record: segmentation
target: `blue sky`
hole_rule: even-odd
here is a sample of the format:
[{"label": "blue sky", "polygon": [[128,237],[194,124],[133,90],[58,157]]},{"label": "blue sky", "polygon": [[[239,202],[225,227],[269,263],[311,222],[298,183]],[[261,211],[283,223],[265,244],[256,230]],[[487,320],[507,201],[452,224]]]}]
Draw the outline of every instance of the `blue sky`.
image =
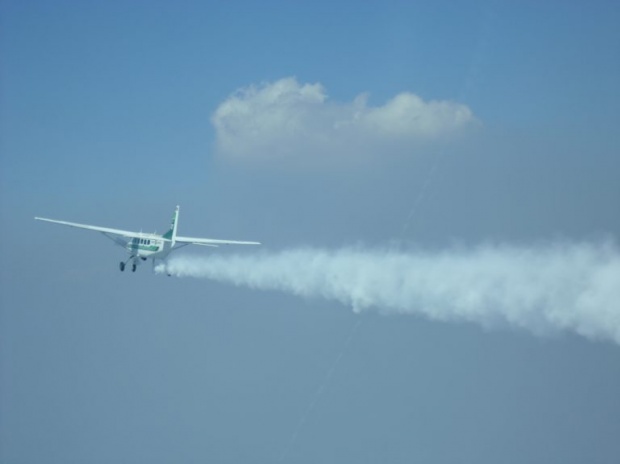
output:
[{"label": "blue sky", "polygon": [[[134,275],[116,270],[123,253],[99,235],[33,222],[35,215],[133,230],[164,231],[175,204],[182,205],[180,228],[184,235],[261,240],[268,251],[308,246],[331,249],[360,243],[373,247],[397,242],[432,251],[492,242],[528,247],[555,240],[617,243],[620,158],[617,132],[620,71],[620,9],[615,2],[367,2],[2,2],[0,164],[3,268],[0,283],[0,461],[35,462],[346,462],[611,462],[620,454],[619,345],[566,333],[538,336],[512,328],[483,329],[474,324],[432,322],[421,316],[354,313],[339,303],[192,279],[164,279],[145,266]],[[342,120],[350,124],[344,137],[328,131]],[[467,108],[472,117],[452,124],[458,108]],[[238,153],[222,142],[233,133]],[[419,120],[427,121],[428,133],[415,128]],[[186,251],[208,259],[210,250]]]}]

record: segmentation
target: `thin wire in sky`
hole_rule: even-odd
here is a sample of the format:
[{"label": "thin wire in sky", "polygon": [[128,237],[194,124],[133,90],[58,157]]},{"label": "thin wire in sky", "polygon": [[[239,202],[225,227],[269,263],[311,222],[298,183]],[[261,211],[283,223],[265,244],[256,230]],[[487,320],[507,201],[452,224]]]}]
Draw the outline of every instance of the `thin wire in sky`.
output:
[{"label": "thin wire in sky", "polygon": [[334,375],[345,353],[346,352],[362,322],[362,318],[357,318],[348,335],[340,351],[334,360],[308,405],[302,414],[287,444],[283,449],[278,462],[282,462],[296,441],[308,418],[315,408]]}]

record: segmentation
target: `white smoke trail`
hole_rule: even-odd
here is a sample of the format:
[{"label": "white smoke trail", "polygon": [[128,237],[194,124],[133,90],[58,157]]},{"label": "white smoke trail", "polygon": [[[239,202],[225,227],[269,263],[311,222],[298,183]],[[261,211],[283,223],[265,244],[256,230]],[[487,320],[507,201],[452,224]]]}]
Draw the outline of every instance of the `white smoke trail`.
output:
[{"label": "white smoke trail", "polygon": [[261,290],[278,290],[306,297],[319,297],[338,301],[358,311],[372,308],[384,313],[402,313],[423,315],[431,319],[446,321],[470,321],[489,327],[508,325],[523,328],[541,334],[562,330],[569,330],[590,338],[612,340],[620,344],[620,253],[615,243],[562,243],[534,246],[488,245],[473,248],[459,248],[441,252],[406,252],[355,247],[332,250],[308,248],[240,255],[212,255],[207,258],[180,256],[171,258],[166,266],[157,269],[180,277],[187,276],[206,278]]}]

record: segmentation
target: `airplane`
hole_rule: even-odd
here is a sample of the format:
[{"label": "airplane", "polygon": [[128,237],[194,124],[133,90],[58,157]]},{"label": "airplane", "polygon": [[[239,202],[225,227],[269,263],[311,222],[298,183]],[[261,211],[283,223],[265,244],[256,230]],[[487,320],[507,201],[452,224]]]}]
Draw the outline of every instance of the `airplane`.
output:
[{"label": "airplane", "polygon": [[178,219],[180,206],[176,205],[169,230],[163,234],[135,232],[57,220],[39,217],[33,219],[100,232],[105,236],[126,249],[130,256],[126,261],[121,261],[119,266],[120,271],[124,271],[127,264],[131,262],[132,272],[135,272],[140,263],[149,259],[153,259],[153,268],[158,260],[164,260],[172,252],[188,245],[198,245],[212,247],[217,247],[221,245],[260,245],[260,242],[248,241],[239,241],[186,237],[177,235]]}]

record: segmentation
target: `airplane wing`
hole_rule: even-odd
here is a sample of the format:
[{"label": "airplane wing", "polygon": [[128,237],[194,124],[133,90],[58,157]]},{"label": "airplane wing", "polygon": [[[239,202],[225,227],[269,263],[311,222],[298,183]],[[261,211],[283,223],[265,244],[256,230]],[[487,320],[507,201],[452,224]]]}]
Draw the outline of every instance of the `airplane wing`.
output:
[{"label": "airplane wing", "polygon": [[175,237],[176,243],[190,244],[208,246],[231,245],[260,245],[260,242],[248,241],[238,241],[224,240],[204,238],[198,238],[177,236]]},{"label": "airplane wing", "polygon": [[[100,232],[108,238],[115,242],[117,244],[123,247],[127,244],[129,239],[134,236],[139,235],[135,232],[116,229],[96,226],[70,222],[38,217],[34,217],[37,220],[59,224],[83,229],[92,230]],[[123,239],[119,237],[125,237]]]},{"label": "airplane wing", "polygon": [[[107,237],[111,239],[121,246],[125,246],[127,241],[118,237],[122,237],[129,239],[140,234],[136,232],[96,226],[38,217],[34,219],[49,222],[79,228],[101,232]],[[221,245],[260,245],[260,242],[246,241],[237,241],[189,237],[175,236],[173,240],[185,246],[190,244],[214,247]],[[163,238],[164,241],[169,241],[171,239]]]},{"label": "airplane wing", "polygon": [[50,219],[47,218],[35,217],[35,220],[39,220],[73,227],[97,231],[109,234],[118,235],[126,237],[131,237],[139,234],[135,232],[116,229],[96,226],[70,222]]}]

